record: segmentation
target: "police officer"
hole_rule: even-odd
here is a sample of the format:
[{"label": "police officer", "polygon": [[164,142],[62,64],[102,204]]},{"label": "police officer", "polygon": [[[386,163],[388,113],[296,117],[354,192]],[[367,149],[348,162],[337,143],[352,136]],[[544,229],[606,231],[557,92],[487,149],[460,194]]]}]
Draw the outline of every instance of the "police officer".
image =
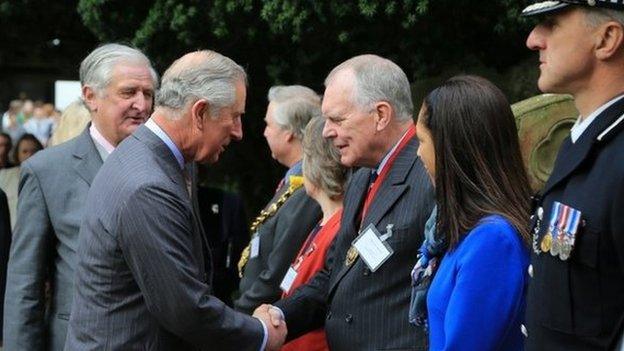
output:
[{"label": "police officer", "polygon": [[522,11],[525,16],[538,15],[540,21],[530,33],[526,44],[532,50],[539,51],[540,67],[539,87],[542,92],[572,94],[580,116],[571,131],[570,137],[564,140],[556,160],[553,171],[543,190],[534,214],[532,260],[529,273],[532,278],[528,292],[526,326],[522,326],[527,350],[603,350],[612,348],[622,337],[622,321],[624,315],[624,0],[562,0],[536,2]]}]

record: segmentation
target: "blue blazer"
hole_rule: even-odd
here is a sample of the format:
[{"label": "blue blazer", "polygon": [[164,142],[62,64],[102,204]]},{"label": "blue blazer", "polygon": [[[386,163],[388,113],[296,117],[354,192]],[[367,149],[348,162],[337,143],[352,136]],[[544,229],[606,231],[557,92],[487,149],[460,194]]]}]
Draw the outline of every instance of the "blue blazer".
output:
[{"label": "blue blazer", "polygon": [[507,351],[522,350],[524,338],[521,329],[525,308],[525,294],[528,282],[527,271],[529,252],[513,226],[502,216],[492,215],[483,218],[463,239],[456,248],[446,253],[429,290],[427,303],[430,327],[430,350],[475,350],[484,351],[493,350]]}]

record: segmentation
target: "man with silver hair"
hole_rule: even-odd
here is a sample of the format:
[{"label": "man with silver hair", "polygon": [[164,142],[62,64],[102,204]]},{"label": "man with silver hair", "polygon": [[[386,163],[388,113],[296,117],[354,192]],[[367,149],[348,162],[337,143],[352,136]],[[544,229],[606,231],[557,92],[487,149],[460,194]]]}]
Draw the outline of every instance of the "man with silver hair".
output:
[{"label": "man with silver hair", "polygon": [[352,177],[345,194],[341,225],[332,248],[328,252],[324,268],[289,297],[274,304],[279,308],[263,305],[255,313],[272,315],[278,321],[279,309],[288,326],[288,340],[324,326],[330,350],[376,350],[380,349],[427,350],[427,337],[423,330],[415,328],[409,324],[408,317],[410,298],[410,272],[416,260],[416,254],[423,239],[424,225],[432,210],[434,197],[430,180],[416,153],[418,145],[412,120],[413,107],[408,79],[399,66],[387,59],[373,55],[361,55],[348,60],[333,69],[326,79],[322,110],[325,121],[323,136],[332,140],[339,151],[341,163],[348,167],[361,167]]},{"label": "man with silver hair", "polygon": [[531,278],[528,291],[526,325],[521,327],[526,339],[526,350],[613,350],[619,340],[618,350],[623,350],[624,296],[624,2],[620,0],[563,0],[559,1],[538,1],[523,10],[525,16],[542,16],[528,37],[526,42],[528,49],[539,51],[540,71],[538,86],[544,93],[563,93],[572,95],[580,115],[571,130],[570,136],[563,141],[549,179],[537,198],[533,221],[533,239],[531,263],[528,273]]},{"label": "man with silver hair", "polygon": [[278,185],[276,193],[253,223],[251,230],[252,236],[250,244],[242,253],[239,268],[241,275],[240,287],[241,297],[234,302],[237,309],[250,314],[263,303],[272,303],[279,298],[283,290],[280,286],[287,271],[309,232],[314,228],[321,215],[320,209],[316,202],[307,195],[302,186],[302,141],[305,128],[311,119],[320,117],[320,98],[312,89],[297,85],[290,86],[275,86],[270,89],[268,95],[269,102],[265,118],[266,125],[264,133],[273,158],[289,169]]},{"label": "man with silver hair", "polygon": [[[82,97],[92,116],[92,122],[80,135],[68,142],[39,152],[22,165],[17,216],[7,274],[7,287],[4,304],[4,347],[9,350],[63,350],[72,300],[72,293],[75,264],[75,251],[77,244],[79,227],[83,217],[85,200],[92,181],[103,162],[117,145],[147,119],[152,108],[153,96],[158,83],[158,78],[147,57],[137,49],[118,44],[105,44],[92,51],[81,63],[80,74]],[[48,290],[51,297],[47,306],[46,294]]]},{"label": "man with silver hair", "polygon": [[198,51],[186,55],[174,62],[163,75],[162,86],[156,97],[156,108],[150,119],[112,153],[95,178],[86,201],[86,215],[81,227],[77,253],[75,293],[65,350],[192,350],[203,349],[226,350],[276,350],[282,345],[286,332],[284,322],[269,323],[232,310],[211,294],[212,271],[206,261],[210,259],[210,252],[191,201],[187,164],[192,162],[215,163],[230,141],[243,138],[241,118],[245,110],[246,88],[246,75],[243,69],[232,60],[213,51]]}]

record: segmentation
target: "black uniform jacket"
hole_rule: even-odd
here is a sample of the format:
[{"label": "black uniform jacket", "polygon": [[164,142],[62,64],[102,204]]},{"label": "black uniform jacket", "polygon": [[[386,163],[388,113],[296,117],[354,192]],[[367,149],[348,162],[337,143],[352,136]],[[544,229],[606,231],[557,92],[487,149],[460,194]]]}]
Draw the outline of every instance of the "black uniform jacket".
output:
[{"label": "black uniform jacket", "polygon": [[538,244],[547,232],[554,200],[581,211],[581,221],[576,236],[576,241],[569,259],[563,260],[548,253],[540,252],[539,246],[533,250],[530,271],[533,275],[527,299],[527,350],[608,350],[616,338],[620,338],[622,333],[621,324],[624,317],[624,97],[604,111],[594,120],[574,144],[568,139],[564,140],[556,160],[553,172],[543,191],[541,203],[542,220],[534,224],[535,239]]}]

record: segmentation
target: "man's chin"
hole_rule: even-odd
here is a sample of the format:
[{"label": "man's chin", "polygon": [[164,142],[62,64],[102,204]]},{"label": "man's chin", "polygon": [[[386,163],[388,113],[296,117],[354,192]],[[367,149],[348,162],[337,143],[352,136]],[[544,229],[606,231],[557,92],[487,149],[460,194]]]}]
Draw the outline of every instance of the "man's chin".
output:
[{"label": "man's chin", "polygon": [[561,89],[556,86],[555,82],[552,81],[542,75],[538,80],[537,85],[538,85],[538,89],[543,93],[562,94]]},{"label": "man's chin", "polygon": [[212,154],[198,160],[196,160],[196,162],[202,164],[207,165],[216,163],[219,160],[220,156],[220,152],[215,152],[217,153]]},{"label": "man's chin", "polygon": [[131,122],[133,123],[128,123],[125,129],[127,135],[129,135],[135,132],[143,123],[138,123]]},{"label": "man's chin", "polygon": [[340,159],[340,163],[345,167],[353,167],[354,165],[354,160],[351,158],[345,155],[342,155]]}]

